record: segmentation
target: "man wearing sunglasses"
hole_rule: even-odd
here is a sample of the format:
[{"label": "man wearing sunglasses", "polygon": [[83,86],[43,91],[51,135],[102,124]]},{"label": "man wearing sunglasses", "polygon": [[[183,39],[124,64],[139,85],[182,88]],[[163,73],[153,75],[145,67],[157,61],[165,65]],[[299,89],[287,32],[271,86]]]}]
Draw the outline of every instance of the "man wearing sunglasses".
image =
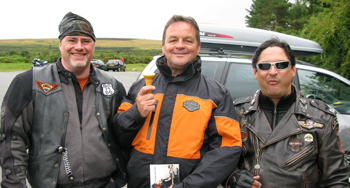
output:
[{"label": "man wearing sunglasses", "polygon": [[296,73],[295,58],[288,44],[275,39],[271,39],[266,41],[257,48],[253,57],[252,63],[254,75],[261,88],[253,96],[236,99],[234,103],[240,122],[243,145],[241,159],[237,170],[233,172],[228,181],[229,187],[286,187],[290,188],[311,187],[348,187],[349,169],[344,162],[344,151],[341,147],[338,132],[338,122],[334,110],[329,108],[324,102],[313,99],[309,99],[292,84],[292,80]]}]

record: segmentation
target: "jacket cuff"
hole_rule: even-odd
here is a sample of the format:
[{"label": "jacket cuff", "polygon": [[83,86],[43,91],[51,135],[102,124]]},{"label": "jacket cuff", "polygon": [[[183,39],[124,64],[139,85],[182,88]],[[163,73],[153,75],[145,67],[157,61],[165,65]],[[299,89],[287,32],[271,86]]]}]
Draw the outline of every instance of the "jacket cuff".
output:
[{"label": "jacket cuff", "polygon": [[143,125],[147,117],[142,117],[138,111],[137,109],[137,105],[135,102],[134,104],[129,110],[131,118],[135,121],[136,124],[141,124]]}]

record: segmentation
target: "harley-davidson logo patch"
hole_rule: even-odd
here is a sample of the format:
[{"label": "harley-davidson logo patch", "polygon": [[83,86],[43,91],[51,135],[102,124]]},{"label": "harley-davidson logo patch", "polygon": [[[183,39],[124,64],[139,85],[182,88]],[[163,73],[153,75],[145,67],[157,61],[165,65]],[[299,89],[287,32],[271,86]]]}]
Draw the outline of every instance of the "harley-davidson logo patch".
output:
[{"label": "harley-davidson logo patch", "polygon": [[291,151],[295,153],[300,151],[302,146],[303,146],[303,144],[300,139],[296,138],[294,139],[290,141],[289,140],[288,147]]},{"label": "harley-davidson logo patch", "polygon": [[38,87],[42,89],[44,92],[45,93],[47,93],[56,89],[59,87],[59,84],[54,84],[44,83],[39,81],[35,81]]},{"label": "harley-davidson logo patch", "polygon": [[185,107],[189,112],[193,112],[200,109],[200,105],[196,102],[192,100],[191,101],[187,101],[183,103],[183,107]]}]

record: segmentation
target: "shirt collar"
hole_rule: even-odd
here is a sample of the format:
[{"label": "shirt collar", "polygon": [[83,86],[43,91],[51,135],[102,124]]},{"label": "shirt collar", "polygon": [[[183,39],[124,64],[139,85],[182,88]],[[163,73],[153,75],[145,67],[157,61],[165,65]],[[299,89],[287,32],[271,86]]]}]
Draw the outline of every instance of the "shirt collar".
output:
[{"label": "shirt collar", "polygon": [[[77,79],[75,75],[75,73],[65,69],[62,64],[61,60],[61,56],[56,62],[58,72],[61,82],[67,84],[69,83],[69,78],[73,78],[72,79],[77,81]],[[87,83],[92,83],[96,88],[100,83],[100,82],[96,76],[96,71],[92,65],[91,63],[90,65],[90,71],[88,81]]]}]

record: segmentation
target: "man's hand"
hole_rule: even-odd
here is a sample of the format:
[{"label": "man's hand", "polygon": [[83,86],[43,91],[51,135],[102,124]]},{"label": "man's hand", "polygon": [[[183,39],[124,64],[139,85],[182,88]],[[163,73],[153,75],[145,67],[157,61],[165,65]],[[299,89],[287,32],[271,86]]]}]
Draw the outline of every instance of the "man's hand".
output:
[{"label": "man's hand", "polygon": [[141,88],[137,96],[136,101],[137,107],[139,114],[143,117],[147,117],[151,111],[155,110],[155,106],[156,100],[154,99],[154,95],[151,93],[149,92],[155,90],[155,87],[153,86],[145,86]]},{"label": "man's hand", "polygon": [[254,176],[253,179],[254,177],[254,182],[252,184],[252,188],[261,188],[262,184],[258,181],[256,181],[260,179],[260,176]]},{"label": "man's hand", "polygon": [[246,170],[240,170],[236,172],[235,172],[230,179],[230,187],[235,188],[259,188],[262,186],[260,182],[258,181],[260,178],[260,176],[254,176],[253,174]]}]

